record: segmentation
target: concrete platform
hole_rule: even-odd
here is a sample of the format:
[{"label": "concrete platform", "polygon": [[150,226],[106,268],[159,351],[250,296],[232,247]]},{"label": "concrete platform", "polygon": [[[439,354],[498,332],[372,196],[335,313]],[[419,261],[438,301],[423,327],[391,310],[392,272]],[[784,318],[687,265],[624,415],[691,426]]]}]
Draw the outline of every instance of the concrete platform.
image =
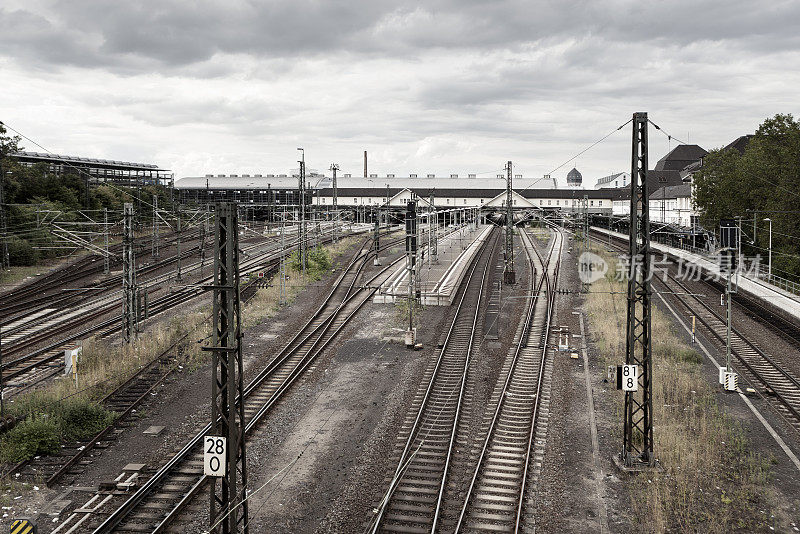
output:
[{"label": "concrete platform", "polygon": [[[765,301],[779,309],[790,317],[800,320],[800,296],[789,292],[751,276],[747,276],[743,273],[738,276],[738,289]],[[714,276],[722,276],[718,265],[704,256],[681,249],[653,242],[650,247],[656,251],[696,265],[704,271]],[[628,239],[627,235],[601,228],[592,227],[592,230],[605,234]]]},{"label": "concrete platform", "polygon": [[[491,233],[492,225],[481,225],[473,229],[467,224],[438,239],[438,257],[435,263],[430,263],[427,248],[427,242],[424,243],[424,257],[419,268],[419,285],[422,305],[451,305],[457,289],[471,260]],[[376,303],[393,303],[398,300],[403,301],[408,297],[408,275],[404,261],[389,277],[383,284],[372,301]]]}]

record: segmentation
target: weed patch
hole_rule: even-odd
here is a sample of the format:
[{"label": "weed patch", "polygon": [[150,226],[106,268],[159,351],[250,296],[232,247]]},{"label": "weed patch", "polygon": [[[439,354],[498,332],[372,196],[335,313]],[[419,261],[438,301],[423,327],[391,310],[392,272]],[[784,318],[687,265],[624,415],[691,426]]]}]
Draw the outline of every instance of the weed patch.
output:
[{"label": "weed patch", "polygon": [[[743,431],[736,421],[725,414],[716,402],[714,386],[701,375],[702,356],[676,336],[667,317],[654,307],[652,319],[653,359],[653,409],[655,453],[663,470],[634,476],[629,479],[632,519],[638,530],[649,532],[719,532],[764,530],[770,514],[761,512],[770,509],[768,486],[770,460],[751,452]],[[616,261],[605,250],[595,247],[593,251],[603,256],[610,266],[606,277],[591,285],[586,302],[594,342],[601,356],[602,368],[624,362],[625,349],[626,285],[615,279]],[[623,402],[622,392],[613,392],[620,413]],[[621,439],[621,415],[617,413],[620,423],[612,432]]]},{"label": "weed patch", "polygon": [[57,398],[50,390],[30,394],[9,405],[9,413],[18,417],[27,417],[22,422],[3,435],[0,441],[0,459],[4,462],[17,462],[31,458],[36,455],[57,453],[63,440],[76,440],[93,436],[113,421],[116,415],[87,398],[78,396],[66,399]]}]

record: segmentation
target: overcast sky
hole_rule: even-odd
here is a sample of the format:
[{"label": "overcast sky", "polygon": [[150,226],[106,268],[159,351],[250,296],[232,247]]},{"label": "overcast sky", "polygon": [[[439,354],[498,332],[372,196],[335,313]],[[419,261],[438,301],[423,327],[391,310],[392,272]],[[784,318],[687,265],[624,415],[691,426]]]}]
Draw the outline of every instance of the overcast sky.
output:
[{"label": "overcast sky", "polygon": [[[800,1],[547,1],[469,1],[388,2],[383,0],[313,1],[162,0],[117,2],[96,0],[3,0],[0,4],[0,118],[56,153],[154,163],[174,170],[177,177],[218,173],[284,173],[297,166],[297,147],[305,147],[308,168],[322,170],[337,161],[345,173],[362,174],[362,150],[369,150],[370,173],[497,173],[509,158],[524,176],[542,176],[629,119],[634,111],[648,111],[652,120],[678,139],[713,149],[754,130],[763,119],[780,112],[800,115]],[[626,127],[575,161],[590,188],[598,176],[630,169],[630,127]],[[667,137],[651,130],[652,164],[670,148]],[[554,173],[562,183],[573,162]]]}]

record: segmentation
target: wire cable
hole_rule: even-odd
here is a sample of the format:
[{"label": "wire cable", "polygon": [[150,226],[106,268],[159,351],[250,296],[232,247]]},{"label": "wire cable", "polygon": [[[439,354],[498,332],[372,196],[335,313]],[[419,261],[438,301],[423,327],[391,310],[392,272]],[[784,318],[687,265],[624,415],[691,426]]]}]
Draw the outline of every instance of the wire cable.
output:
[{"label": "wire cable", "polygon": [[655,128],[667,137],[669,141],[674,140],[683,145],[688,145],[688,143],[683,141],[667,132],[648,118],[648,122]]},{"label": "wire cable", "polygon": [[[621,125],[617,127],[590,145],[585,148],[550,171],[548,175],[552,174],[556,171],[582,155],[602,142],[615,133],[620,130],[628,124],[632,122],[632,118]],[[539,179],[522,189],[523,191],[530,188],[536,183],[537,183],[545,178],[543,177]]]}]

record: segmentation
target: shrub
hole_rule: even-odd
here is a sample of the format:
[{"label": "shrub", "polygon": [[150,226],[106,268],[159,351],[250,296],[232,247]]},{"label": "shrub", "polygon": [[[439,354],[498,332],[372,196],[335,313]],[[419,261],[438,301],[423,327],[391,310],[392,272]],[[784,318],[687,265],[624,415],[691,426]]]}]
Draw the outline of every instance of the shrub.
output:
[{"label": "shrub", "polygon": [[55,416],[58,421],[62,436],[66,439],[79,439],[95,435],[113,421],[115,415],[97,404],[78,399],[67,399],[58,403],[58,407]]},{"label": "shrub", "polygon": [[20,423],[4,435],[0,443],[0,459],[5,462],[19,462],[40,454],[54,454],[60,450],[60,437],[59,426],[52,419],[43,414],[39,414]]},{"label": "shrub", "polygon": [[38,251],[27,241],[15,237],[8,241],[8,250],[10,263],[13,265],[21,265],[28,266],[33,265],[39,261],[40,255]]},{"label": "shrub", "polygon": [[0,440],[0,461],[9,462],[18,462],[40,454],[52,454],[60,450],[60,445],[63,440],[74,440],[92,437],[114,420],[116,414],[105,409],[97,403],[82,397],[59,398],[54,394],[46,392],[35,392],[17,399],[9,407],[9,412],[25,420],[6,433]]},{"label": "shrub", "polygon": [[[308,261],[306,270],[306,274],[314,280],[318,280],[331,269],[332,265],[329,252],[320,247],[308,251]],[[288,265],[291,270],[298,272],[302,272],[302,267],[299,252],[294,250],[288,260]]]}]

